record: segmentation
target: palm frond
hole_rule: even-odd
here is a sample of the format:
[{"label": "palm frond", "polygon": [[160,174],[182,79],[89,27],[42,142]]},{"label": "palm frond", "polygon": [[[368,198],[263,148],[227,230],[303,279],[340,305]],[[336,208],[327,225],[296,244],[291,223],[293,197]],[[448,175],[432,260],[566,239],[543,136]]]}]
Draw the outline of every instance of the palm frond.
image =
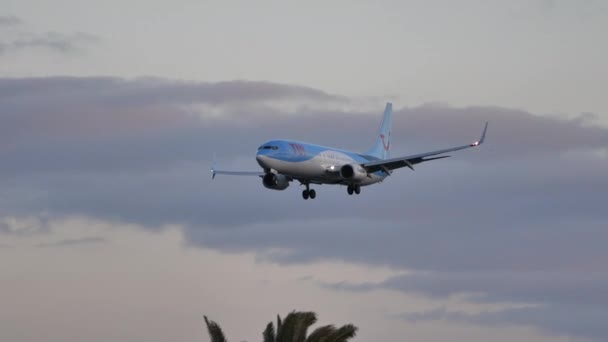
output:
[{"label": "palm frond", "polygon": [[356,332],[358,329],[357,327],[351,324],[347,324],[339,328],[334,332],[327,337],[326,342],[345,342],[352,338],[356,336]]},{"label": "palm frond", "polygon": [[204,318],[207,328],[211,341],[212,342],[227,342],[227,341],[221,328],[217,323],[208,319],[205,315]]},{"label": "palm frond", "polygon": [[306,342],[325,342],[327,338],[328,337],[332,335],[336,330],[335,326],[333,325],[325,325],[327,326],[322,326],[317,328],[310,334],[306,340]]},{"label": "palm frond", "polygon": [[295,342],[305,342],[307,333],[309,327],[316,323],[317,319],[315,312],[296,312],[297,319],[297,323],[295,328],[294,335],[292,341]]},{"label": "palm frond", "polygon": [[305,341],[308,328],[316,322],[317,318],[315,312],[307,312],[291,311],[281,323],[280,329],[277,329],[276,338],[276,342],[303,342]]},{"label": "palm frond", "polygon": [[[292,342],[293,340],[294,334],[298,320],[297,316],[296,311],[293,311],[287,315],[281,323],[276,335],[276,342]],[[280,316],[279,319],[280,321]]]},{"label": "palm frond", "polygon": [[265,329],[263,333],[263,342],[275,342],[275,337],[276,339],[274,327],[272,322],[269,322]]}]

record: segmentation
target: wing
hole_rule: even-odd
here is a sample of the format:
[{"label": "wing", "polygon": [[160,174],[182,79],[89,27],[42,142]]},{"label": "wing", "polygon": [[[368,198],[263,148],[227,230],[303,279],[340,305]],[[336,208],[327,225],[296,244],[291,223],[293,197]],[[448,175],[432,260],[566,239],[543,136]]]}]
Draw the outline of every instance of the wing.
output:
[{"label": "wing", "polygon": [[212,175],[212,179],[214,179],[217,174],[227,175],[240,176],[257,176],[262,177],[264,176],[264,172],[251,171],[233,171],[219,170],[211,169]]},{"label": "wing", "polygon": [[486,121],[481,137],[478,141],[465,145],[454,147],[418,154],[383,160],[378,160],[362,164],[362,166],[369,172],[383,171],[390,175],[390,171],[396,169],[403,167],[408,167],[413,170],[413,165],[428,161],[450,157],[448,156],[438,156],[446,153],[470,148],[479,146],[484,142],[487,130],[488,124]]},{"label": "wing", "polygon": [[216,167],[216,156],[214,152],[213,157],[213,163],[211,169],[212,175],[212,179],[214,179],[217,174],[227,175],[238,176],[257,176],[262,177],[266,174],[265,173],[261,171],[237,171],[217,170]]}]

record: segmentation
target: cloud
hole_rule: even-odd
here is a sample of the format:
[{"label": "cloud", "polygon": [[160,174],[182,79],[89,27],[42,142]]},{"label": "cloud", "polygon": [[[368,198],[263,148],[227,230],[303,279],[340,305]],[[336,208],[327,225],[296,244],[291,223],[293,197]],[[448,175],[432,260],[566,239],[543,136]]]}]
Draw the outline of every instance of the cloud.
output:
[{"label": "cloud", "polygon": [[[406,293],[412,293],[436,299],[443,299],[455,296],[464,296],[472,303],[498,304],[511,303],[525,306],[491,311],[484,311],[474,314],[440,308],[428,311],[403,313],[396,316],[409,322],[428,321],[448,321],[491,326],[500,325],[522,325],[535,327],[551,335],[559,335],[583,337],[596,341],[603,341],[608,335],[608,330],[604,323],[608,315],[608,274],[603,266],[598,267],[590,266],[596,269],[589,272],[582,269],[555,271],[473,271],[411,272],[405,275],[396,276],[380,283],[352,284],[344,282],[324,285],[338,290],[357,291],[367,291],[377,289],[388,289]],[[543,253],[553,256],[551,251],[547,250]]]},{"label": "cloud", "polygon": [[39,214],[20,217],[8,215],[0,216],[0,234],[7,234],[20,236],[31,235],[46,233],[50,230],[49,223],[49,219],[45,214],[37,213]]},{"label": "cloud", "polygon": [[538,0],[537,3],[538,8],[542,13],[550,12],[554,11],[558,5],[558,1],[556,0]]},{"label": "cloud", "polygon": [[[269,137],[284,136],[363,151],[372,140],[379,114],[298,109],[286,116],[273,106],[273,102],[339,102],[345,99],[310,88],[259,82],[198,83],[142,79],[132,81],[114,78],[0,79],[3,106],[0,110],[0,150],[4,163],[0,171],[7,183],[5,187],[19,195],[4,203],[7,207],[44,210],[65,214],[90,214],[148,223],[157,226],[179,222],[194,226],[204,224],[230,226],[268,221],[263,202],[246,205],[242,215],[225,215],[225,202],[237,198],[247,203],[249,193],[270,200],[281,196],[290,200],[275,204],[276,212],[270,219],[278,222],[308,217],[307,213],[288,210],[300,200],[297,195],[261,190],[257,180],[219,177],[213,184],[207,180],[209,162],[212,151],[218,151],[222,167],[257,168],[250,151]],[[535,116],[522,111],[487,107],[459,108],[422,106],[397,110],[395,116],[393,155],[412,153],[477,139],[482,123],[488,119],[491,123],[487,145],[477,150],[460,153],[450,160],[424,164],[414,173],[402,170],[385,183],[394,189],[403,188],[415,199],[411,209],[401,209],[400,192],[388,191],[385,203],[373,206],[374,210],[344,211],[337,218],[334,210],[320,210],[319,217],[339,220],[353,215],[362,219],[400,217],[394,211],[402,211],[422,226],[437,221],[447,225],[450,218],[436,217],[433,222],[423,222],[434,202],[440,204],[440,209],[474,226],[480,225],[474,220],[465,220],[466,213],[488,219],[507,215],[506,209],[543,218],[547,213],[564,218],[603,218],[603,210],[592,200],[600,195],[593,190],[605,186],[606,159],[578,157],[582,152],[608,146],[608,130],[589,125],[587,120],[565,120]],[[460,193],[480,200],[474,206],[466,201],[452,202]],[[329,191],[330,200],[345,202],[343,195]],[[151,201],[126,200],[132,195],[155,199]],[[584,206],[573,203],[578,196],[588,199]],[[445,165],[457,174],[450,176],[443,172]],[[366,189],[374,194],[386,185]],[[219,191],[211,201],[205,193]],[[197,111],[197,105],[211,106]],[[422,183],[432,179],[434,186]],[[437,194],[450,194],[442,200]],[[495,182],[498,174],[503,182]]]},{"label": "cloud", "polygon": [[[0,55],[10,53],[17,53],[23,51],[40,50],[63,54],[68,54],[81,52],[91,46],[100,42],[101,38],[93,34],[81,32],[70,33],[56,32],[45,32],[43,33],[20,30],[12,30],[4,33],[3,40],[0,40]],[[13,16],[0,16],[0,27],[21,27],[25,25],[22,20]]]},{"label": "cloud", "polygon": [[89,46],[98,42],[100,38],[90,34],[81,33],[67,34],[52,32],[48,32],[43,34],[28,34],[22,37],[16,38],[10,41],[0,42],[0,53],[17,52],[30,49],[42,49],[53,52],[62,53],[71,53],[83,51],[85,47]]},{"label": "cloud", "polygon": [[430,311],[414,313],[406,313],[396,316],[409,322],[442,321],[458,322],[488,326],[510,326],[519,325],[535,327],[554,335],[566,335],[582,337],[592,340],[603,341],[608,334],[608,329],[605,324],[605,320],[608,315],[608,310],[605,306],[597,305],[582,306],[578,305],[569,306],[555,305],[546,306],[534,306],[482,312],[473,314],[457,311],[451,311],[444,308],[439,308]]},{"label": "cloud", "polygon": [[100,38],[94,35],[83,33],[66,34],[54,32],[49,32],[42,34],[31,34],[25,37],[18,38],[9,43],[4,43],[4,49],[6,50],[17,51],[34,48],[40,48],[61,53],[71,53],[80,51],[86,46],[97,43],[100,39]]},{"label": "cloud", "polygon": [[86,245],[106,243],[108,241],[102,237],[85,237],[83,238],[71,239],[67,239],[51,242],[46,242],[37,244],[36,247],[42,248],[55,247],[77,246],[82,245]]},{"label": "cloud", "polygon": [[[578,304],[608,306],[608,274],[597,271],[592,272],[544,271],[527,272],[522,270],[506,271],[447,271],[435,272],[423,271],[411,272],[406,275],[393,277],[381,283],[367,284],[356,284],[340,283],[327,286],[355,291],[364,291],[381,288],[420,294],[434,298],[445,298],[457,295],[465,294],[470,301],[481,303],[497,303],[506,302],[523,304],[527,303],[542,304],[558,303],[562,305],[569,305]],[[581,292],[571,292],[572,288],[576,288]]]},{"label": "cloud", "polygon": [[[339,290],[366,290],[383,288],[441,299],[466,293],[471,302],[531,304],[538,310],[555,309],[556,318],[565,317],[568,308],[576,308],[577,315],[598,317],[606,312],[594,308],[606,298],[608,254],[604,246],[608,236],[604,189],[608,188],[607,129],[597,125],[588,113],[571,118],[541,117],[522,110],[494,107],[404,106],[396,103],[393,121],[393,155],[415,153],[477,140],[484,121],[491,121],[486,144],[481,148],[454,154],[452,158],[420,165],[415,172],[400,170],[380,185],[364,188],[361,196],[347,196],[344,187],[317,186],[317,200],[303,202],[297,183],[283,192],[265,190],[257,178],[220,177],[211,182],[209,171],[211,153],[217,151],[222,168],[259,169],[253,157],[257,145],[272,138],[290,138],[363,151],[373,142],[383,105],[373,110],[355,110],[357,101],[307,87],[261,82],[232,81],[215,83],[187,82],[161,79],[81,78],[54,77],[50,78],[0,79],[0,188],[0,217],[24,217],[42,215],[49,217],[80,216],[134,223],[156,231],[168,225],[182,225],[186,244],[224,251],[255,252],[276,263],[305,263],[321,260],[336,260],[410,270],[412,275],[392,278],[383,283],[335,286]],[[505,323],[535,325],[547,332],[580,336],[586,322],[573,318],[571,326],[534,321],[529,310],[527,322],[516,322],[503,315]],[[595,329],[593,334],[608,337],[604,330]]]},{"label": "cloud", "polygon": [[0,16],[0,26],[14,26],[21,25],[23,22],[20,18],[13,16]]}]

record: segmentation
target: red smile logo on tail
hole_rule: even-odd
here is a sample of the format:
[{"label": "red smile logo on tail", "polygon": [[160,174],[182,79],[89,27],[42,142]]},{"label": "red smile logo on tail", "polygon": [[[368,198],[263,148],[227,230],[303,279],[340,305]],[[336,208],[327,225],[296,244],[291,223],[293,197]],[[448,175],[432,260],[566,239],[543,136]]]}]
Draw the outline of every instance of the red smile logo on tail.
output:
[{"label": "red smile logo on tail", "polygon": [[[383,147],[385,151],[388,151],[390,147],[390,140],[387,144],[385,141],[385,136],[384,134],[380,134],[380,137],[382,141]],[[390,132],[389,130],[388,136],[390,137]]]}]

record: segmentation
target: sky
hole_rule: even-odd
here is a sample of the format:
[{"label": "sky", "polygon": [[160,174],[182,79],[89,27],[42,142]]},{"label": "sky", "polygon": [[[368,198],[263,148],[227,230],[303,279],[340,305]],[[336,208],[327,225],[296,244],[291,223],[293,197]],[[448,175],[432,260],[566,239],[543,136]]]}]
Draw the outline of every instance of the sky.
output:
[{"label": "sky", "polygon": [[[357,340],[580,341],[608,341],[608,214],[605,209],[608,180],[608,104],[604,95],[608,78],[607,59],[608,5],[601,1],[463,1],[305,2],[107,1],[103,3],[61,0],[53,1],[0,1],[0,289],[0,341],[206,341],[203,314],[219,322],[231,341],[258,341],[267,322],[294,309],[317,311],[320,323],[355,324],[360,328]],[[477,140],[485,121],[491,122],[483,147],[456,153],[451,158],[399,171],[381,184],[364,188],[360,196],[347,196],[344,187],[318,186],[315,201],[303,201],[297,183],[282,191],[265,190],[259,179],[219,176],[211,182],[209,168],[213,151],[223,169],[256,170],[255,148],[267,139],[290,138],[364,152],[372,143],[386,101],[394,102],[392,155],[411,154]]]}]

